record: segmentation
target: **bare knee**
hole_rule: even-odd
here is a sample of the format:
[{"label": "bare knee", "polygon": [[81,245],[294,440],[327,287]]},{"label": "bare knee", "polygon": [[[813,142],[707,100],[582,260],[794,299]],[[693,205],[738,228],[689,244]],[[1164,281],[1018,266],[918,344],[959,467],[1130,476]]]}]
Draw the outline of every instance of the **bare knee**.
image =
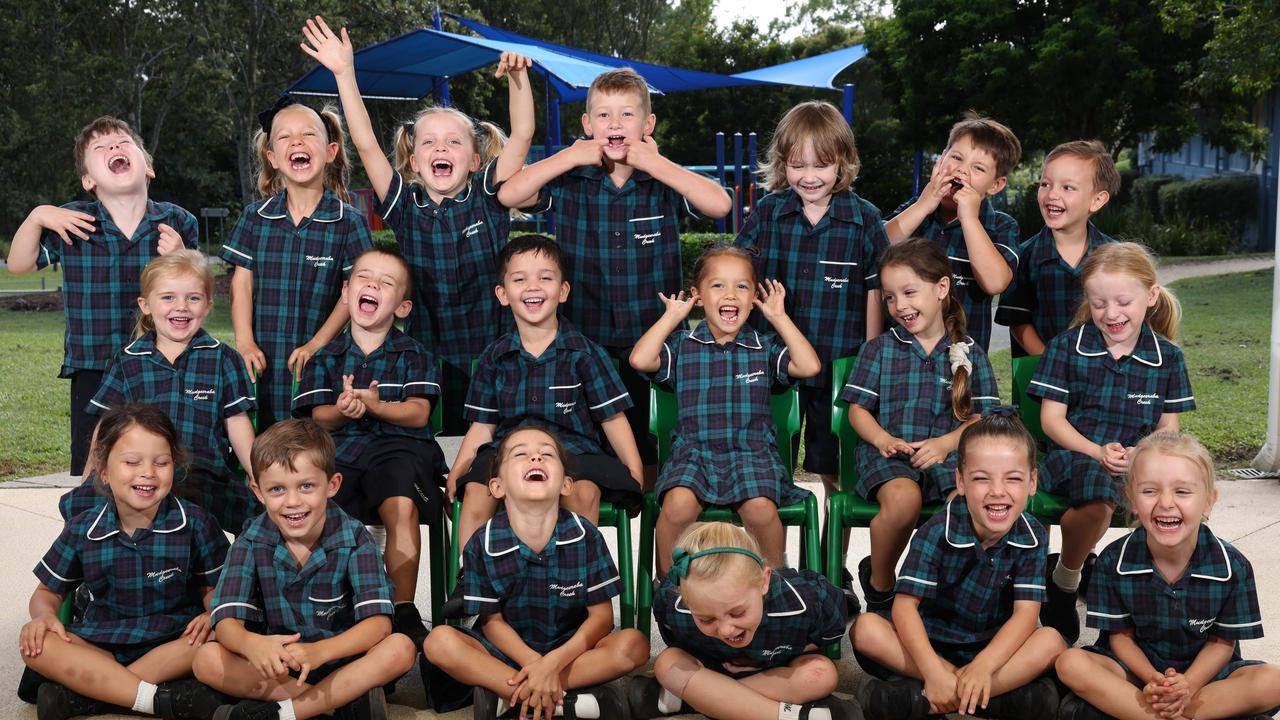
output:
[{"label": "bare knee", "polygon": [[404,497],[394,497],[383,501],[378,508],[378,515],[388,529],[397,529],[412,528],[416,530],[419,523],[419,519],[416,504],[412,499]]},{"label": "bare knee", "polygon": [[461,512],[461,518],[464,522],[469,521],[477,526],[488,520],[495,512],[497,505],[496,499],[489,495],[486,488],[478,484],[474,484],[463,497]]},{"label": "bare knee", "polygon": [[663,499],[661,515],[666,518],[669,523],[681,526],[687,525],[696,521],[702,509],[701,504],[694,493],[684,488],[674,488],[665,494]]},{"label": "bare knee", "polygon": [[654,664],[655,676],[661,685],[682,698],[686,686],[690,679],[702,666],[695,658],[683,651],[675,648],[668,648],[659,655]]},{"label": "bare knee", "polygon": [[430,631],[423,644],[423,653],[426,658],[439,667],[444,667],[462,652],[464,644],[461,632],[449,626],[437,626]]},{"label": "bare knee", "polygon": [[381,666],[394,670],[397,676],[409,671],[412,667],[416,658],[417,650],[413,642],[408,636],[398,633],[393,633],[381,641],[376,647],[382,657]]},{"label": "bare knee", "polygon": [[1083,684],[1082,680],[1088,677],[1091,672],[1096,672],[1097,668],[1089,652],[1080,648],[1069,648],[1058,656],[1054,666],[1060,680],[1065,684],[1073,688],[1077,687]]},{"label": "bare knee", "polygon": [[815,699],[825,697],[835,690],[838,680],[838,674],[834,663],[827,657],[815,654],[807,654],[798,658],[791,663],[791,667],[796,671],[794,677],[796,688]]},{"label": "bare knee", "polygon": [[211,685],[217,685],[221,683],[225,675],[225,656],[227,652],[217,641],[206,643],[197,649],[192,661],[192,672],[200,682]]},{"label": "bare knee", "polygon": [[770,499],[759,497],[744,501],[738,509],[738,513],[745,525],[758,528],[770,525],[778,519],[777,507]]},{"label": "bare knee", "polygon": [[892,625],[886,620],[877,615],[869,613],[865,613],[858,616],[850,630],[851,643],[859,651],[873,657],[883,657],[890,646],[889,639],[892,635],[893,642],[897,642],[896,633]]},{"label": "bare knee", "polygon": [[647,664],[650,654],[650,643],[643,633],[635,629],[624,629],[616,632],[616,652],[628,662],[633,670]]},{"label": "bare knee", "polygon": [[880,487],[876,497],[880,507],[876,517],[894,526],[914,525],[919,516],[922,506],[922,496],[919,486],[913,481],[906,479],[896,479]]}]

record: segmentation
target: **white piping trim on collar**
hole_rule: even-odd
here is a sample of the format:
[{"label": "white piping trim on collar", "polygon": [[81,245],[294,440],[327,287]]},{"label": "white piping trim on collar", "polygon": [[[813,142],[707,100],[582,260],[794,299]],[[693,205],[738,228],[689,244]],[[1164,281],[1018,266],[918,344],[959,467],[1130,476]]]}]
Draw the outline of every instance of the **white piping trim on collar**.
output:
[{"label": "white piping trim on collar", "polygon": [[1122,566],[1129,542],[1137,532],[1132,530],[1125,538],[1118,556],[1116,566],[1116,572],[1121,575],[1151,574],[1155,570],[1151,567],[1129,571],[1123,571]]},{"label": "white piping trim on collar", "polygon": [[[513,544],[510,548],[495,553],[490,546],[490,536],[493,519],[491,518],[485,525],[484,547],[487,555],[491,557],[498,557],[509,553],[518,550],[520,546],[518,542]],[[557,546],[575,543],[581,541],[585,536],[585,528],[582,523],[581,517],[576,513],[570,513],[578,528],[579,532],[577,536],[572,538],[559,539],[555,542]]]},{"label": "white piping trim on collar", "polygon": [[[263,212],[267,207],[277,196],[273,196],[265,201],[262,206],[258,209],[257,214],[266,219],[277,220],[286,218],[288,216],[287,205],[283,213],[276,215],[268,215]],[[307,217],[313,222],[332,223],[341,221],[344,217],[345,211],[344,203],[338,200],[339,212],[336,218],[329,219],[314,217],[314,211]],[[318,204],[316,209],[320,209]],[[321,201],[323,203],[323,195]]]},{"label": "white piping trim on collar", "polygon": [[[1017,519],[1022,522],[1032,539],[1032,544],[1018,543],[1009,538],[1006,544],[1013,547],[1028,549],[1038,547],[1040,543],[1025,513],[1020,513]],[[945,516],[944,537],[949,544],[956,548],[966,548],[973,547],[976,543],[976,534],[973,542],[959,544],[950,539],[950,521],[952,517],[951,511],[955,498],[947,502],[945,510]],[[1013,532],[1012,526],[1006,537]]]},{"label": "white piping trim on collar", "polygon": [[1215,541],[1217,541],[1219,548],[1222,552],[1223,560],[1227,568],[1227,572],[1226,576],[1213,576],[1196,573],[1192,573],[1190,577],[1220,582],[1227,582],[1232,578],[1233,574],[1230,558],[1221,539],[1213,536]]},{"label": "white piping trim on collar", "polygon": [[890,331],[898,341],[904,344],[911,345],[913,341],[912,339],[905,340],[900,336],[899,336],[897,331],[899,327],[895,326]]},{"label": "white piping trim on collar", "polygon": [[[112,536],[120,532],[119,528],[114,529],[103,535],[96,537],[93,536],[93,532],[105,514],[107,506],[104,504],[98,515],[90,526],[86,532],[86,539],[93,541],[100,541]],[[149,528],[153,534],[167,534],[183,529],[187,523],[187,515],[182,501],[175,497],[174,502],[178,507],[181,517],[181,522],[175,527],[167,529],[161,529]]]},{"label": "white piping trim on collar", "polygon": [[1141,345],[1141,336],[1139,346],[1135,348],[1135,352],[1130,355],[1134,360],[1152,367],[1160,367],[1163,363],[1163,356],[1160,344],[1159,339],[1149,325],[1144,322],[1143,331],[1150,333],[1152,339],[1156,349],[1156,360],[1154,363],[1144,359],[1135,353]]},{"label": "white piping trim on collar", "polygon": [[[799,610],[770,612],[765,614],[769,617],[783,617],[799,615],[807,612],[807,605],[801,595],[787,579],[779,576],[780,580],[787,585],[800,604]],[[682,606],[683,599],[683,595],[677,595],[674,605],[674,611],[688,615],[693,614],[687,608],[687,606]]]},{"label": "white piping trim on collar", "polygon": [[[456,203],[463,203],[468,201],[472,188],[472,179],[469,177],[465,185],[465,193],[459,196],[451,198],[443,198],[446,200],[451,200]],[[428,207],[428,204],[419,203],[415,198],[415,205],[419,208],[423,208]],[[428,202],[432,202],[429,194],[424,187],[423,193],[427,198]],[[439,203],[436,207],[440,207]]]}]

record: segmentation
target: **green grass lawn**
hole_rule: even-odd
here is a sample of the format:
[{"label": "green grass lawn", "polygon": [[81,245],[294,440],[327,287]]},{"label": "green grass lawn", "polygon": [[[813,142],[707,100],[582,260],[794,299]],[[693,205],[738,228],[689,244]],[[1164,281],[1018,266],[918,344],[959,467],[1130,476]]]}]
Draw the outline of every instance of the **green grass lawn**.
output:
[{"label": "green grass lawn", "polygon": [[0,271],[0,292],[15,291],[29,291],[45,289],[50,290],[58,289],[62,282],[62,275],[61,270],[50,267],[44,269],[28,275],[18,275],[5,271]]}]

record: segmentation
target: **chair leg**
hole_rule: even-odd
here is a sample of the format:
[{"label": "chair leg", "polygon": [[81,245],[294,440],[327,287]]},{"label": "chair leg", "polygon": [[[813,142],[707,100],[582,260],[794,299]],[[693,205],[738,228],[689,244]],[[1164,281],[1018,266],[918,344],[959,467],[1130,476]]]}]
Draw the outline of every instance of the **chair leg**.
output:
[{"label": "chair leg", "polygon": [[617,544],[619,560],[619,570],[623,585],[623,589],[620,595],[620,625],[624,628],[635,628],[636,609],[635,592],[635,578],[632,557],[631,528],[630,518],[625,509],[615,508],[614,527],[617,534]]},{"label": "chair leg", "polygon": [[448,575],[446,579],[447,590],[450,594],[454,591],[458,572],[460,565],[460,556],[463,549],[459,536],[459,526],[461,510],[461,500],[454,500],[452,509],[451,550],[448,556]]},{"label": "chair leg", "polygon": [[827,516],[826,531],[828,539],[824,561],[823,572],[832,583],[839,586],[842,580],[842,572],[845,562],[843,554],[843,544],[844,518],[846,507],[846,498],[843,493],[836,492],[830,495],[827,500]]},{"label": "chair leg", "polygon": [[447,596],[448,575],[447,569],[452,553],[452,547],[449,541],[448,519],[446,509],[442,506],[439,515],[430,521],[428,535],[430,569],[429,567],[431,621],[433,626],[440,623],[441,608]]},{"label": "chair leg", "polygon": [[651,492],[645,494],[645,500],[640,519],[641,524],[636,567],[636,626],[646,637],[650,636],[653,599],[652,586],[654,559],[654,530],[659,510],[655,494]]},{"label": "chair leg", "polygon": [[819,518],[816,497],[811,494],[805,499],[805,523],[801,530],[802,536],[803,568],[817,572],[823,572],[819,554],[820,538]]}]

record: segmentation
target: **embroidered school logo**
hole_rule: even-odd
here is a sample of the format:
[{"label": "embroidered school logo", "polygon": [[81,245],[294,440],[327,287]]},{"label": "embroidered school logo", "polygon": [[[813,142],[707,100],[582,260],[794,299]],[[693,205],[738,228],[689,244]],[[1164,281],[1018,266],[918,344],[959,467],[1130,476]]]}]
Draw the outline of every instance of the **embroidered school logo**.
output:
[{"label": "embroidered school logo", "polygon": [[1134,400],[1136,405],[1151,405],[1153,400],[1158,400],[1160,396],[1156,393],[1141,394],[1139,393],[1130,393],[1126,396],[1130,400]]},{"label": "embroidered school logo", "polygon": [[849,281],[848,277],[839,278],[828,276],[824,276],[824,282],[830,285],[829,289],[843,289]]},{"label": "embroidered school logo", "polygon": [[214,396],[215,390],[211,388],[209,389],[202,389],[188,388],[184,390],[184,394],[194,401],[204,401],[209,400]]},{"label": "embroidered school logo", "polygon": [[1204,619],[1187,618],[1187,623],[1190,628],[1194,629],[1203,635],[1207,630],[1213,626],[1216,620],[1216,615],[1214,618]]},{"label": "embroidered school logo", "polygon": [[571,401],[569,402],[556,402],[555,406],[557,409],[561,410],[562,414],[570,414],[576,405],[576,401]]},{"label": "embroidered school logo", "polygon": [[633,235],[634,239],[639,240],[641,245],[651,245],[655,243],[657,238],[661,237],[661,233],[638,233]]},{"label": "embroidered school logo", "polygon": [[964,287],[969,285],[968,278],[958,275],[953,275],[953,283],[952,283],[954,287]]},{"label": "embroidered school logo", "polygon": [[326,619],[330,618],[337,614],[342,608],[342,603],[336,603],[328,606],[316,608],[314,613],[317,618]]},{"label": "embroidered school logo", "polygon": [[576,596],[576,591],[584,587],[583,583],[580,581],[572,585],[563,586],[553,583],[549,585],[549,590],[558,592],[560,597],[564,597],[568,598]]},{"label": "embroidered school logo", "polygon": [[464,237],[470,237],[476,235],[484,224],[484,221],[479,221],[464,228],[463,233]]},{"label": "embroidered school logo", "polygon": [[792,651],[792,646],[788,645],[781,645],[771,649],[762,651],[761,654],[766,658],[772,658],[783,653]]},{"label": "embroidered school logo", "polygon": [[938,377],[939,383],[944,386],[949,390],[951,389],[953,384],[951,378],[942,377]]},{"label": "embroidered school logo", "polygon": [[762,380],[765,375],[765,371],[761,370],[747,373],[739,373],[735,375],[735,379],[740,381],[745,384],[754,383]]},{"label": "embroidered school logo", "polygon": [[314,268],[325,268],[330,266],[334,263],[334,258],[330,256],[317,256],[307,255],[305,261],[311,263]]},{"label": "embroidered school logo", "polygon": [[163,584],[182,572],[181,567],[174,567],[158,571],[147,572],[146,576],[148,580],[154,580],[156,584]]}]

